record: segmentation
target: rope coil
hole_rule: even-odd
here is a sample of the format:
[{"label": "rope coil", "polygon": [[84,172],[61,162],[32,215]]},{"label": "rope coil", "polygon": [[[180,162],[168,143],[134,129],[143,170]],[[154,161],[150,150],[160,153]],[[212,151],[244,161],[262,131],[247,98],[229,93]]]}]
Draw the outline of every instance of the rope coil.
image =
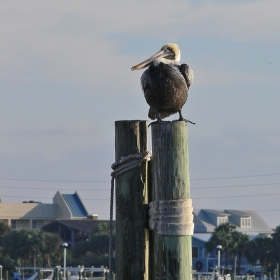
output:
[{"label": "rope coil", "polygon": [[146,151],[146,152],[135,154],[130,155],[126,157],[121,157],[121,159],[112,164],[111,168],[114,170],[111,174],[112,177],[117,178],[117,177],[131,169],[137,167],[135,166],[139,166],[144,162],[149,161],[151,160],[152,152],[150,151]]},{"label": "rope coil", "polygon": [[133,154],[126,157],[121,157],[119,160],[112,164],[111,168],[114,170],[111,174],[111,181],[110,202],[110,214],[109,235],[109,280],[113,279],[112,269],[113,249],[113,213],[114,191],[114,179],[128,171],[136,167],[141,166],[141,164],[145,162],[150,161],[152,156],[152,152],[150,151],[146,151],[142,153]]}]

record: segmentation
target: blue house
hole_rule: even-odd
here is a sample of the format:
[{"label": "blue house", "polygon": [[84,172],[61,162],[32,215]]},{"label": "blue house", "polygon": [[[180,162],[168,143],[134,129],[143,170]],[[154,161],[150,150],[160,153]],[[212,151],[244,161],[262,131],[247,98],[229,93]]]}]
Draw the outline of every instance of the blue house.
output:
[{"label": "blue house", "polygon": [[[217,266],[217,251],[208,253],[205,248],[205,243],[210,239],[215,228],[221,224],[228,222],[235,226],[237,231],[241,232],[248,235],[252,238],[258,235],[265,235],[269,236],[272,232],[271,228],[267,224],[256,211],[248,210],[225,210],[203,209],[196,209],[193,211],[194,219],[194,234],[192,237],[192,253],[193,263],[192,261],[193,270],[200,272],[209,272],[213,271],[213,268]],[[247,269],[247,265],[246,260],[243,260],[244,269]],[[223,265],[223,257],[220,264]]]}]

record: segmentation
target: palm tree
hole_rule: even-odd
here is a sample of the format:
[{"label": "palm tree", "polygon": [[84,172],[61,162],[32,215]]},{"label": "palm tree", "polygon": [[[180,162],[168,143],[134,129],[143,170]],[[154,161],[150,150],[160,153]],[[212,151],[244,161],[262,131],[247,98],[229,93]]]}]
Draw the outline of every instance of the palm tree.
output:
[{"label": "palm tree", "polygon": [[1,222],[0,225],[0,238],[1,238],[7,234],[11,229],[10,226],[5,223]]},{"label": "palm tree", "polygon": [[240,269],[242,257],[244,257],[244,253],[247,245],[250,240],[250,237],[247,235],[240,232],[235,231],[233,232],[232,232],[233,250],[234,256],[238,258],[237,273],[240,274]]},{"label": "palm tree", "polygon": [[257,237],[248,242],[245,251],[245,256],[248,262],[252,264],[256,264],[259,259],[263,272],[263,270],[264,266],[271,267],[272,263],[273,263],[272,248],[272,239],[268,237],[260,236]]},{"label": "palm tree", "polygon": [[[62,255],[61,252],[61,247],[62,241],[59,236],[53,233],[45,232],[41,232],[41,238],[42,236],[40,251],[42,255],[42,258],[43,266],[47,266],[51,267],[58,263]],[[68,260],[69,258],[69,252],[68,254]]]},{"label": "palm tree", "polygon": [[232,233],[235,232],[236,227],[233,225],[229,223],[224,223],[215,228],[215,229],[211,237],[207,243],[206,244],[206,250],[209,252],[213,252],[216,248],[217,245],[221,245],[225,254],[225,262],[226,260],[225,266],[229,265],[228,264],[228,258],[230,253],[232,253],[234,245],[234,242],[232,237]]},{"label": "palm tree", "polygon": [[[3,250],[15,261],[19,260],[21,266],[34,266],[34,267],[40,263],[42,265],[47,264],[50,266],[54,264],[61,258],[61,250],[60,246],[62,241],[57,235],[50,233],[45,232],[38,230],[29,230],[24,229],[17,231],[11,231],[4,236],[3,241]],[[38,264],[35,263],[38,262]]]},{"label": "palm tree", "polygon": [[272,235],[272,253],[276,264],[280,262],[280,226],[278,226],[275,231]]}]

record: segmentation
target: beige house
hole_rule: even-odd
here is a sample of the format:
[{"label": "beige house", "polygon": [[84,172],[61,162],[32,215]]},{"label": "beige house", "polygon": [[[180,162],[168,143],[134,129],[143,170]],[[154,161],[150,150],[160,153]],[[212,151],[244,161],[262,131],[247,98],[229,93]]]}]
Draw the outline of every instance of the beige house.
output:
[{"label": "beige house", "polygon": [[94,219],[98,219],[98,215],[89,215],[79,196],[77,192],[73,194],[62,194],[58,191],[53,198],[53,203],[44,203],[32,201],[24,201],[21,203],[8,203],[0,202],[0,222],[4,222],[14,229],[39,229],[46,224],[54,220],[59,219],[73,220]]}]

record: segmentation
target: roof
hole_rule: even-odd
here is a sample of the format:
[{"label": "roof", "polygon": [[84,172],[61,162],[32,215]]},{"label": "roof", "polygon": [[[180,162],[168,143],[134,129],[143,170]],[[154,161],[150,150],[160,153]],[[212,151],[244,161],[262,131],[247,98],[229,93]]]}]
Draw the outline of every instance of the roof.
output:
[{"label": "roof", "polygon": [[[272,230],[265,221],[256,211],[248,210],[228,210],[206,209],[194,209],[193,213],[194,215],[194,225],[195,223],[194,232],[197,233],[212,233],[215,229],[217,225],[217,217],[228,216],[228,222],[235,226],[237,231],[247,234],[252,236],[260,234],[271,234]],[[247,217],[251,217],[251,227],[241,227],[240,224],[241,218],[245,218]]]},{"label": "roof", "polygon": [[76,192],[73,194],[62,194],[62,196],[65,202],[68,206],[71,212],[74,217],[86,217],[88,214],[82,202]]},{"label": "roof", "polygon": [[48,231],[53,232],[58,230],[59,225],[65,226],[66,227],[70,229],[79,230],[87,233],[91,233],[98,226],[99,222],[103,222],[102,221],[96,220],[71,220],[67,219],[69,220],[55,220],[43,226],[42,229]]},{"label": "roof", "polygon": [[212,233],[194,233],[193,236],[193,238],[195,238],[202,241],[207,242],[208,242],[212,235]]}]

